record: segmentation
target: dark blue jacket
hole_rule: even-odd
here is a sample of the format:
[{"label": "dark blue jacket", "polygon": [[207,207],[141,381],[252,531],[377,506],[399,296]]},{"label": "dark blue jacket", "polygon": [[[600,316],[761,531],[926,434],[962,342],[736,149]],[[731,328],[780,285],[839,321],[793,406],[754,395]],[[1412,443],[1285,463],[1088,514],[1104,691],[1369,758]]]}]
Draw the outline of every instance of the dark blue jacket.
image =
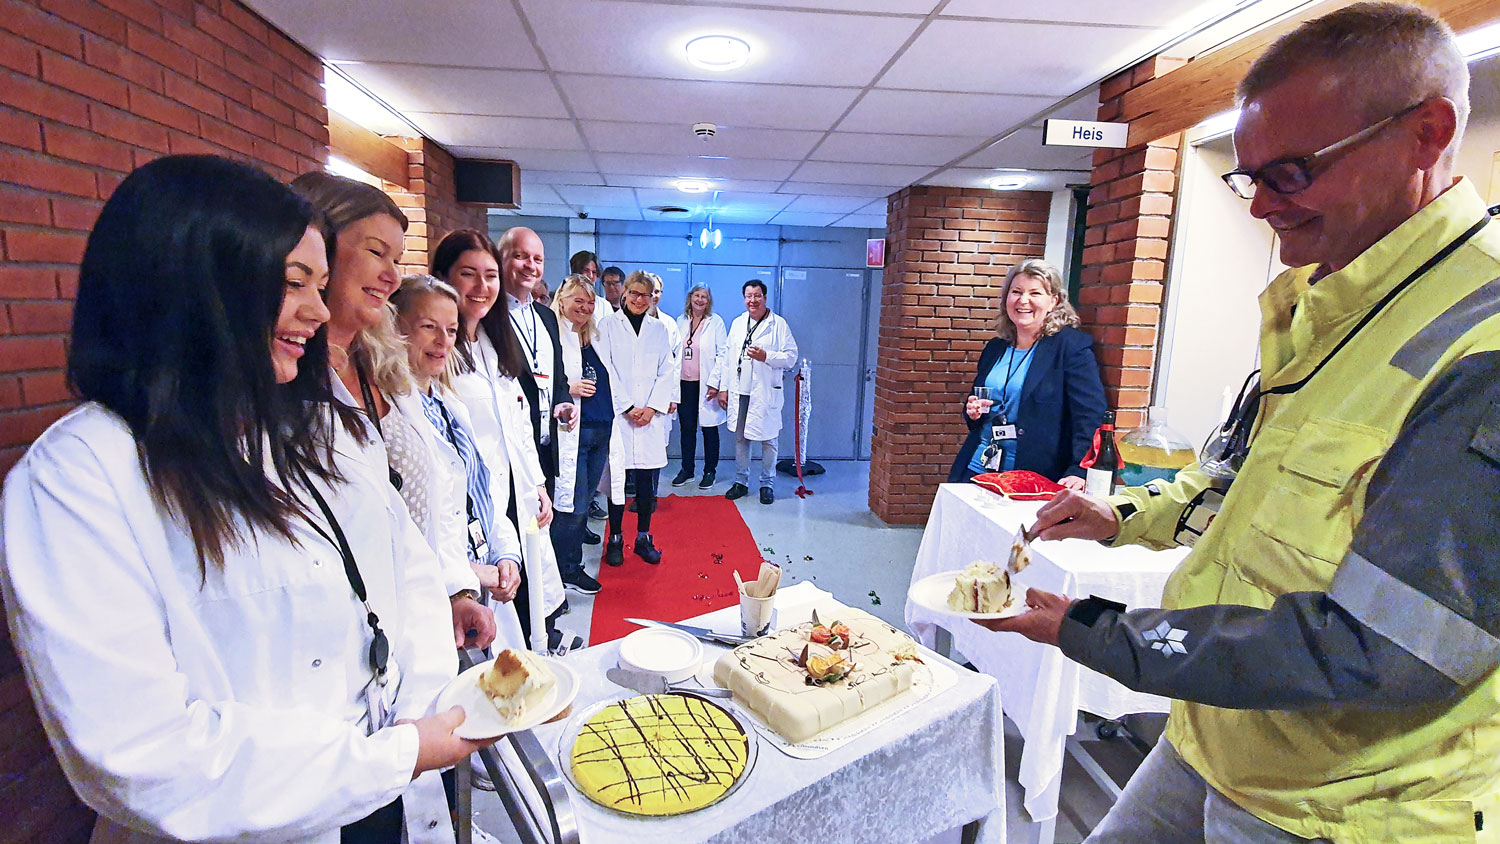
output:
[{"label": "dark blue jacket", "polygon": [[[1066,475],[1082,477],[1085,472],[1078,464],[1087,454],[1107,406],[1091,336],[1078,328],[1064,327],[1057,334],[1041,338],[1036,344],[1030,367],[1023,384],[1016,423],[1019,428],[1015,469],[1031,470],[1055,481]],[[968,419],[966,413],[963,418],[971,430],[950,471],[949,482],[966,480],[971,457],[983,438],[981,422]],[[992,366],[1012,344],[997,337],[989,342],[981,354],[974,386],[982,386]]]}]

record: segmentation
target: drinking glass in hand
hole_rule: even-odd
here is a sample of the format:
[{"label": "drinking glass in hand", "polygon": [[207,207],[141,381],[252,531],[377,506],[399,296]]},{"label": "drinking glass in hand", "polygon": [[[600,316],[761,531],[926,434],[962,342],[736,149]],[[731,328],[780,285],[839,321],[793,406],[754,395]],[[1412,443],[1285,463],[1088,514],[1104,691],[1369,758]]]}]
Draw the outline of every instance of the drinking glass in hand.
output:
[{"label": "drinking glass in hand", "polygon": [[993,388],[987,387],[974,387],[972,395],[966,404],[966,412],[969,417],[976,420],[989,413],[995,403],[997,391]]}]

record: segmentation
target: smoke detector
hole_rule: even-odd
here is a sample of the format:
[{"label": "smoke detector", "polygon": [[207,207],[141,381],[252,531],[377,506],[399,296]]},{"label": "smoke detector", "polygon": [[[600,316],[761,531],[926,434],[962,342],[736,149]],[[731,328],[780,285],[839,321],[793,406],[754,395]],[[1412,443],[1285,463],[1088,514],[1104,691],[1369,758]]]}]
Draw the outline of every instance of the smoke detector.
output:
[{"label": "smoke detector", "polygon": [[707,122],[694,123],[692,129],[695,135],[705,141],[715,136],[717,132],[717,126],[713,123]]}]

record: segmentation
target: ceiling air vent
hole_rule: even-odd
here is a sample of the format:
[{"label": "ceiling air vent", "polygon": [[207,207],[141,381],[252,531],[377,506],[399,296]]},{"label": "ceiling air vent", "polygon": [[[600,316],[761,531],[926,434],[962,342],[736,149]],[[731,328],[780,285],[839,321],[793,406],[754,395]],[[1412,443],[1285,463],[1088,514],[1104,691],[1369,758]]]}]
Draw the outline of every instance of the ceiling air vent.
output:
[{"label": "ceiling air vent", "polygon": [[664,214],[687,214],[691,213],[688,209],[680,206],[670,205],[649,206],[649,210]]}]

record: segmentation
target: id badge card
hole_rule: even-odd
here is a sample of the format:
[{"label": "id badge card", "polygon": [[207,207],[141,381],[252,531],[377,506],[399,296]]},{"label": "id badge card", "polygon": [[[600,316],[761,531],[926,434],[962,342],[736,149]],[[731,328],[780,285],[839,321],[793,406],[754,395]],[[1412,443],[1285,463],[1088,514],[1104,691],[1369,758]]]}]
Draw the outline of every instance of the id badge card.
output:
[{"label": "id badge card", "polygon": [[1187,547],[1194,547],[1199,540],[1209,528],[1217,516],[1225,499],[1226,489],[1211,488],[1203,491],[1188,504],[1179,518],[1174,539],[1178,544]]},{"label": "id badge card", "polygon": [[478,518],[469,520],[468,525],[468,533],[471,547],[475,560],[482,562],[486,560],[488,547],[483,528]]},{"label": "id badge card", "polygon": [[684,360],[691,360],[694,358],[693,347],[690,345],[685,347],[684,354]]},{"label": "id badge card", "polygon": [[536,413],[541,423],[541,444],[547,444],[550,440],[548,418],[552,411],[552,390],[549,376],[540,372],[534,372],[533,376],[537,389]]},{"label": "id badge card", "polygon": [[393,655],[389,661],[384,677],[380,680],[372,676],[365,688],[365,698],[368,716],[367,727],[367,734],[373,734],[379,730],[392,725],[396,719],[396,705],[403,679],[399,664]]},{"label": "id badge card", "polygon": [[1012,423],[995,424],[992,428],[992,440],[997,441],[1014,440],[1018,438],[1018,430],[1016,425]]}]

